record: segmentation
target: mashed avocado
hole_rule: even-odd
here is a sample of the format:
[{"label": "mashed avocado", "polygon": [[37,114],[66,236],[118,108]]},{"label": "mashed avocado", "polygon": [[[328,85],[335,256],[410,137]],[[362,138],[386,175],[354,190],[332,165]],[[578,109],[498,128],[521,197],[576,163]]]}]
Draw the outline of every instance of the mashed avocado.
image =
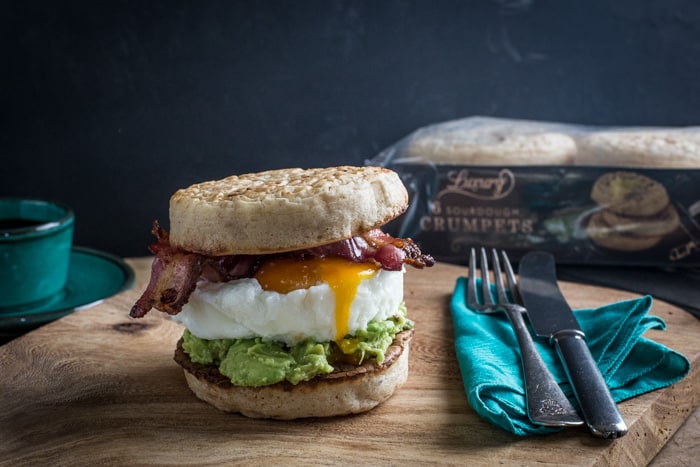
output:
[{"label": "mashed avocado", "polygon": [[219,339],[209,340],[198,338],[185,329],[183,336],[183,348],[193,362],[216,365],[221,373],[230,378],[233,383],[240,386],[262,386],[274,384],[286,380],[293,384],[310,379],[317,375],[333,372],[332,364],[337,361],[349,361],[357,364],[374,357],[379,364],[383,362],[385,352],[398,332],[413,328],[413,322],[407,319],[405,306],[401,305],[397,316],[381,321],[371,321],[366,330],[360,331],[354,336],[348,336],[336,343],[332,342],[317,343],[308,339],[290,347],[282,343],[273,341],[265,341],[260,338],[242,339]]}]

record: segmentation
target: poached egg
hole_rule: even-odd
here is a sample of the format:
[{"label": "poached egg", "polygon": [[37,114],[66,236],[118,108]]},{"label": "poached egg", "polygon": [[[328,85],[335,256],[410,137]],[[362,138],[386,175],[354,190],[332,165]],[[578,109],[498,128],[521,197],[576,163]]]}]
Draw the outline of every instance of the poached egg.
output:
[{"label": "poached egg", "polygon": [[306,259],[302,261],[282,258],[266,261],[253,277],[225,282],[200,281],[183,310],[172,318],[186,326],[192,334],[203,339],[240,338],[261,337],[266,340],[274,340],[293,345],[307,338],[317,342],[338,341],[363,329],[373,320],[383,320],[395,315],[403,300],[403,276],[405,271],[386,271],[371,263],[355,263],[336,257]]}]

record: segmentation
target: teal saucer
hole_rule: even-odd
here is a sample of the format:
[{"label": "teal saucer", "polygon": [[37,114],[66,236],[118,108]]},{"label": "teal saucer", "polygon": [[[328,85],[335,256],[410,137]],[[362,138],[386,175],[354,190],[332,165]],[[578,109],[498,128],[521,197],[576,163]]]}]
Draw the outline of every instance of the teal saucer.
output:
[{"label": "teal saucer", "polygon": [[95,305],[104,299],[132,287],[134,283],[134,273],[131,267],[121,259],[108,253],[82,247],[72,247],[67,282],[62,291],[49,299],[36,304],[10,308],[0,308],[0,343],[8,338],[14,338],[35,328],[79,310]]}]

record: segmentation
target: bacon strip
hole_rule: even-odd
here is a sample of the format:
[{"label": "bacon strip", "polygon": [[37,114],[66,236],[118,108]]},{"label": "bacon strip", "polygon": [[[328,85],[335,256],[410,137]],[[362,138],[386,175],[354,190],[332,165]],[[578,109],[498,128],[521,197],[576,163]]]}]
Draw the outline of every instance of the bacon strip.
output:
[{"label": "bacon strip", "polygon": [[202,266],[201,256],[196,254],[177,253],[167,256],[157,254],[152,264],[150,281],[145,291],[132,308],[129,316],[136,318],[143,317],[152,308],[171,314],[178,314],[196,287],[197,281],[201,274]]},{"label": "bacon strip", "polygon": [[158,221],[153,221],[152,232],[159,241],[149,246],[150,251],[155,254],[151,269],[151,275],[149,283],[145,291],[132,308],[129,315],[136,318],[143,317],[152,308],[171,314],[177,314],[182,308],[196,287],[196,283],[202,272],[202,256],[180,251],[170,246],[167,232],[159,226]]},{"label": "bacon strip", "polygon": [[378,229],[371,230],[365,234],[331,244],[293,252],[274,255],[245,255],[207,256],[180,250],[170,245],[167,232],[155,220],[151,231],[159,240],[148,248],[155,254],[149,284],[144,292],[131,309],[130,316],[136,318],[144,317],[153,307],[168,314],[178,314],[194,290],[199,279],[203,278],[212,282],[224,282],[253,276],[261,264],[268,258],[281,256],[302,258],[311,257],[339,256],[354,262],[375,262],[385,270],[398,271],[405,264],[418,268],[429,267],[436,261],[430,256],[421,252],[419,247],[410,239],[396,239]]}]

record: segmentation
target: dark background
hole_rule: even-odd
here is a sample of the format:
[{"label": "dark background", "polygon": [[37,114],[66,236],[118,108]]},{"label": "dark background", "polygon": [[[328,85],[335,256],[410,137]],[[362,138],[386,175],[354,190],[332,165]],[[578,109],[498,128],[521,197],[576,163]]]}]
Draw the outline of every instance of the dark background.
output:
[{"label": "dark background", "polygon": [[700,2],[689,0],[663,1],[372,1],[244,1],[0,2],[0,46],[3,79],[0,91],[0,195],[50,197],[70,203],[77,213],[75,243],[129,257],[148,254],[151,220],[159,217],[167,227],[167,199],[179,187],[232,174],[280,167],[360,164],[405,135],[426,124],[473,115],[537,119],[600,125],[691,125],[700,124]]}]

